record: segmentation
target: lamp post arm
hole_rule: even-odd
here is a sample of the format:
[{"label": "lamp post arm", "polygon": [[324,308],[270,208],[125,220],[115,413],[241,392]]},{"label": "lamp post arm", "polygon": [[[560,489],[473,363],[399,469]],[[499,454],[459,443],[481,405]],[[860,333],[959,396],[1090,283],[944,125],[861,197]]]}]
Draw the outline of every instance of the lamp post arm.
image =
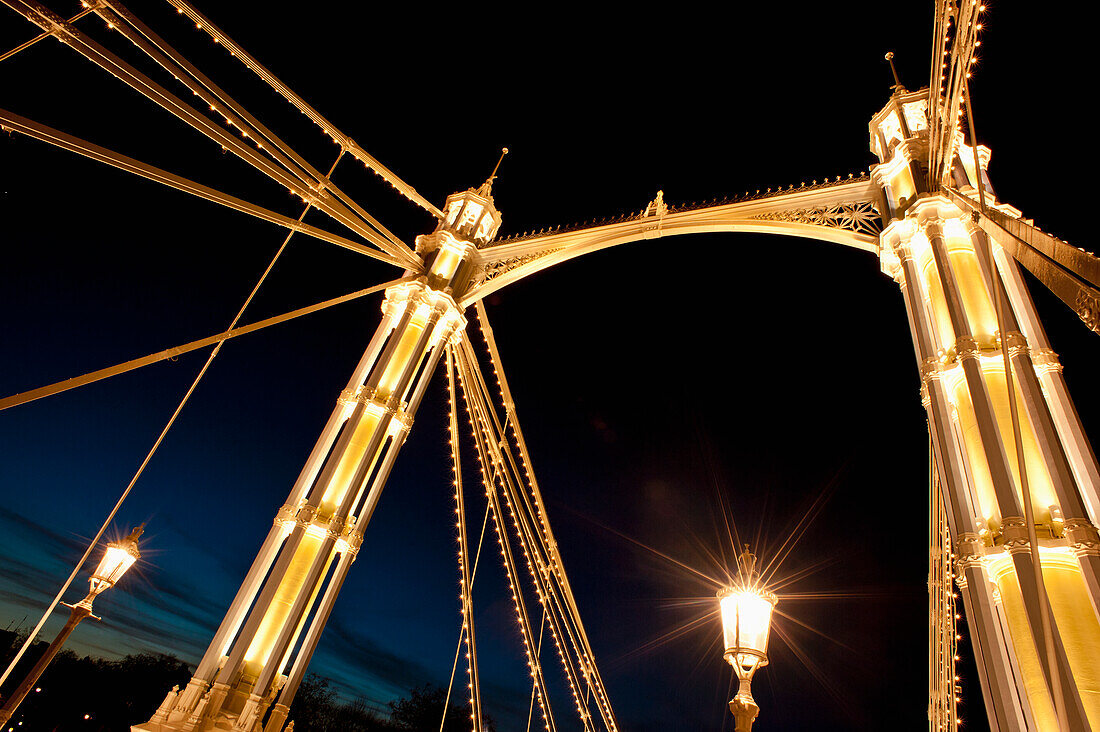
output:
[{"label": "lamp post arm", "polygon": [[62,647],[71,633],[82,620],[91,615],[91,599],[93,595],[89,594],[85,599],[73,606],[68,620],[45,652],[21,683],[5,702],[0,710],[0,725],[6,724],[30,691],[35,685],[47,667]]}]

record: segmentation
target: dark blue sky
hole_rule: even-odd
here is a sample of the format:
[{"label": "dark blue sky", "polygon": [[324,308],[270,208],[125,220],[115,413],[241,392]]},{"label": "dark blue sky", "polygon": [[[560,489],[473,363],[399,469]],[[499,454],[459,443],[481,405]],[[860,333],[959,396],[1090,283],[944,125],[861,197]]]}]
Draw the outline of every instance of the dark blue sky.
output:
[{"label": "dark blue sky", "polygon": [[[715,588],[622,537],[629,537],[709,574],[732,543],[719,517],[726,506],[741,529],[774,550],[818,495],[830,499],[785,565],[787,573],[819,567],[788,591],[842,595],[828,600],[784,600],[780,627],[796,644],[775,640],[772,664],[756,680],[760,730],[924,728],[927,438],[901,296],[871,255],[825,243],[743,235],[712,235],[637,243],[568,263],[493,296],[488,308],[577,599],[619,718],[627,730],[728,730],[728,669],[718,655],[716,621],[658,644],[703,612]],[[335,3],[315,11],[288,4],[198,6],[327,117],[434,201],[484,180],[502,144],[512,148],[494,191],[507,234],[642,209],[661,188],[672,203],[706,199],[867,169],[867,120],[886,100],[891,79],[881,55],[892,48],[910,89],[926,84],[931,28],[929,3],[855,3],[712,9],[692,6],[614,13],[582,6],[540,6],[534,20],[508,5],[431,10]],[[273,227],[25,139],[0,136],[0,344],[0,396],[14,393],[220,331],[283,238]],[[378,318],[376,297],[229,342],[121,513],[114,533],[147,520],[141,568],[96,603],[105,621],[80,627],[71,647],[100,655],[163,650],[197,662]],[[134,470],[205,357],[192,355],[0,414],[0,622],[20,627],[33,623]],[[421,682],[446,683],[459,627],[442,380],[435,380],[312,664],[349,698],[359,693],[380,706]],[[1071,242],[1093,245],[1079,157],[1089,130],[1072,64],[1088,50],[1084,26],[994,3],[974,84],[980,138],[994,149],[991,175],[1001,197]],[[298,205],[282,191],[52,40],[0,65],[0,106],[294,216]],[[330,164],[336,148],[161,2],[132,8],[319,167]],[[529,690],[497,556],[479,575],[475,604],[488,711],[507,729],[523,728]],[[245,320],[253,320],[388,279],[392,271],[322,243],[297,236]],[[1087,428],[1097,435],[1100,397],[1090,383],[1100,344],[1063,306],[1036,293]],[[408,242],[432,221],[349,160],[334,180]],[[4,48],[33,34],[10,12],[0,23]],[[972,675],[964,680],[968,715],[980,729],[980,692]],[[120,48],[91,17],[86,26]]]}]

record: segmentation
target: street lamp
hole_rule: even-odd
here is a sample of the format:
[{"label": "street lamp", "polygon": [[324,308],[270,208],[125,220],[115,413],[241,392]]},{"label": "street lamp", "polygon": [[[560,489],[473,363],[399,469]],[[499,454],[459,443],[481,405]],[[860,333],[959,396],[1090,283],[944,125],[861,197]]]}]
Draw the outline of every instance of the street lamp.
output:
[{"label": "street lamp", "polygon": [[71,608],[70,618],[46,651],[23,681],[0,708],[0,725],[6,724],[75,628],[83,619],[90,616],[97,619],[91,612],[92,602],[97,596],[117,583],[140,556],[137,539],[142,535],[144,524],[136,528],[123,540],[109,544],[101,560],[89,580],[90,589],[87,595],[75,605],[64,604]]},{"label": "street lamp", "polygon": [[750,683],[755,671],[768,664],[767,647],[772,613],[778,597],[761,586],[761,579],[755,570],[756,558],[746,547],[738,559],[739,571],[735,584],[718,592],[723,626],[724,657],[734,669],[739,682],[738,691],[728,705],[735,716],[735,732],[751,732],[752,724],[760,711],[751,694]]}]

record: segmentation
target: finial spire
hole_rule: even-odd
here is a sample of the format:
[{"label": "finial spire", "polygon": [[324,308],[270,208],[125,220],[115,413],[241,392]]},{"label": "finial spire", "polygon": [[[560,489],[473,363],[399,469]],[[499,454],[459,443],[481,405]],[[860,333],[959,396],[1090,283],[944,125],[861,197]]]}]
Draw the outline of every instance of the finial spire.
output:
[{"label": "finial spire", "polygon": [[885,54],[885,60],[887,60],[890,66],[895,84],[890,88],[896,93],[902,93],[908,90],[901,83],[893,61],[894,57],[894,53],[891,51]]},{"label": "finial spire", "polygon": [[509,151],[508,147],[504,147],[496,165],[491,174],[478,190],[478,194],[486,197],[491,198],[491,191],[492,183],[497,176],[496,174],[502,161]]},{"label": "finial spire", "polygon": [[756,557],[750,550],[748,544],[745,544],[743,550],[738,559],[740,578],[743,584],[748,585],[752,584],[755,572]]}]

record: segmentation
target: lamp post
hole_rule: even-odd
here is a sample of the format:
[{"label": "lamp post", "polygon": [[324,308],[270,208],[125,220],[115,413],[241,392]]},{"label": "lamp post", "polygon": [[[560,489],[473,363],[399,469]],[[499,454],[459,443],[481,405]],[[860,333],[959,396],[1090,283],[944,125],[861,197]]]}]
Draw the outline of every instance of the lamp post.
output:
[{"label": "lamp post", "polygon": [[755,570],[756,558],[746,546],[738,560],[739,572],[734,585],[723,589],[718,594],[723,625],[724,657],[734,669],[739,682],[738,691],[728,705],[735,716],[735,732],[751,732],[752,725],[760,710],[752,697],[750,686],[752,677],[758,669],[768,664],[767,647],[772,613],[778,597],[761,586],[761,579]]},{"label": "lamp post", "polygon": [[92,602],[97,596],[114,585],[139,557],[138,540],[143,531],[143,524],[133,530],[125,539],[108,545],[102,559],[89,580],[90,589],[87,595],[75,605],[66,605],[71,608],[70,617],[48,648],[22,682],[0,708],[0,725],[6,724],[75,628],[86,617],[97,617],[91,614]]}]

